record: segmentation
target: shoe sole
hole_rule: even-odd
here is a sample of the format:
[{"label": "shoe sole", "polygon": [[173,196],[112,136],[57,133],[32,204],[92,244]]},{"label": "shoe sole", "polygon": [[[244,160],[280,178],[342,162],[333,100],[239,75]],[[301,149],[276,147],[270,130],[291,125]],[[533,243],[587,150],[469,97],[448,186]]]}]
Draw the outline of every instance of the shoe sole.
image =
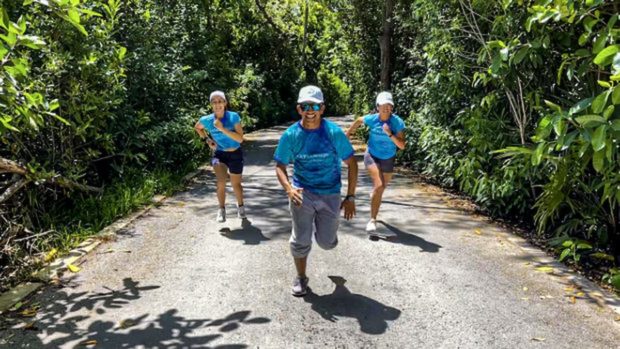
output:
[{"label": "shoe sole", "polygon": [[308,291],[310,291],[310,287],[308,286],[307,285],[305,291],[302,292],[304,293],[296,293],[292,291],[291,294],[295,297],[302,297],[307,295]]}]

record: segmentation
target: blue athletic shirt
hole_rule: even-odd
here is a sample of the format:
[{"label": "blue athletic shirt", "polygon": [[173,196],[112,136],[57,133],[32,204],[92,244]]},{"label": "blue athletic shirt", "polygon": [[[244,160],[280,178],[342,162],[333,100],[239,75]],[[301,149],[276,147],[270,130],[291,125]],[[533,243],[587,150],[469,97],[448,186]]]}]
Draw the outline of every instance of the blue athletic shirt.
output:
[{"label": "blue athletic shirt", "polygon": [[306,129],[302,127],[300,121],[295,123],[286,130],[280,139],[273,158],[279,163],[285,165],[293,163],[293,186],[319,195],[334,194],[339,194],[341,189],[341,161],[351,158],[354,154],[352,146],[342,129],[332,122],[322,119],[320,127],[316,129]]},{"label": "blue athletic shirt", "polygon": [[396,155],[397,147],[383,129],[383,125],[387,123],[389,126],[391,131],[395,136],[405,128],[405,124],[401,118],[393,113],[387,121],[381,121],[378,113],[376,114],[371,114],[364,116],[364,124],[369,127],[369,133],[368,150],[371,155],[377,158],[385,160],[393,157]]},{"label": "blue athletic shirt", "polygon": [[[221,131],[214,126],[215,115],[213,113],[208,115],[202,116],[199,120],[200,122],[210,134],[217,146],[216,149],[221,151],[232,148],[235,149],[239,148],[240,143],[227,136]],[[235,126],[240,123],[240,116],[236,112],[230,111],[225,111],[224,115],[221,120],[224,127],[229,130],[235,132]]]}]

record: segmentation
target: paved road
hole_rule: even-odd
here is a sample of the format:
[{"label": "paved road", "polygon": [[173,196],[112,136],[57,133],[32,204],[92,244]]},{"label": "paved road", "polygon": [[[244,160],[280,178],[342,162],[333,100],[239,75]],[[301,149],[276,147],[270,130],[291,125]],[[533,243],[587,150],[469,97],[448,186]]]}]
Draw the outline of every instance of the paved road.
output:
[{"label": "paved road", "polygon": [[[446,195],[417,183],[405,174],[397,174],[393,184],[386,192],[380,217],[385,223],[381,227],[397,235],[396,241],[369,241],[364,231],[368,210],[369,181],[361,165],[361,181],[358,193],[358,218],[341,224],[339,247],[329,252],[314,248],[309,260],[311,294],[301,299],[289,295],[294,270],[287,243],[290,227],[286,197],[276,181],[271,156],[284,126],[249,134],[250,141],[244,145],[248,157],[245,178],[249,224],[232,219],[222,225],[214,223],[216,204],[212,172],[199,176],[188,190],[174,196],[121,232],[117,241],[106,243],[88,256],[79,273],[66,277],[63,287],[49,287],[32,300],[42,306],[34,320],[34,330],[3,329],[0,346],[8,348],[71,347],[96,341],[96,348],[238,348],[247,347],[278,348],[303,347],[482,348],[620,348],[620,321],[610,307],[598,305],[606,295],[557,264],[549,264],[555,272],[548,274],[536,268],[547,260],[545,255],[498,226],[446,203]],[[235,212],[231,201],[228,212]],[[231,230],[222,236],[220,229]]]}]

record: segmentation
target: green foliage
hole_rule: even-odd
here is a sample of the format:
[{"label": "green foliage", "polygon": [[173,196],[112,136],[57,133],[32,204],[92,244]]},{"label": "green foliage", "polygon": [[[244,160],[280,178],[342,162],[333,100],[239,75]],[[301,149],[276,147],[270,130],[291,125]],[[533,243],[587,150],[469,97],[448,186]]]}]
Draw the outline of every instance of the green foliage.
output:
[{"label": "green foliage", "polygon": [[620,269],[618,268],[611,268],[603,277],[603,281],[606,282],[617,290],[620,290]]},{"label": "green foliage", "polygon": [[[532,139],[535,143],[528,152],[518,152],[513,155],[530,157],[532,166],[543,166],[547,174],[535,206],[537,211],[535,217],[541,232],[552,226],[558,234],[584,237],[601,247],[610,246],[613,253],[619,255],[618,244],[620,240],[618,207],[620,203],[620,154],[618,150],[620,116],[615,109],[620,100],[612,96],[620,94],[617,82],[620,78],[620,67],[613,65],[616,54],[620,60],[617,44],[620,34],[617,24],[618,15],[612,11],[613,6],[604,2],[577,1],[548,3],[531,8],[531,14],[526,23],[526,29],[532,33],[527,47],[541,51],[553,48],[562,54],[556,58],[562,63],[556,68],[556,84],[571,89],[563,90],[549,98],[559,101],[544,100],[544,105],[536,104],[541,116]],[[536,61],[526,55],[524,62],[535,65]]]},{"label": "green foliage", "polygon": [[583,240],[577,240],[565,237],[561,237],[552,241],[552,245],[556,247],[559,252],[559,260],[562,261],[568,257],[572,258],[575,262],[579,262],[583,254],[592,250],[593,246],[587,241]]},{"label": "green foliage", "polygon": [[[208,95],[214,89],[223,89],[229,98],[231,109],[240,112],[246,131],[295,118],[294,103],[298,88],[307,82],[324,85],[331,113],[349,113],[352,81],[341,72],[352,52],[343,28],[337,20],[337,2],[310,2],[307,41],[303,47],[304,25],[301,15],[306,1],[244,1],[229,2],[193,0],[184,2],[97,0],[88,2],[61,0],[15,2],[0,0],[0,208],[0,218],[4,222],[0,230],[1,264],[11,266],[0,271],[0,284],[15,271],[23,257],[59,239],[70,241],[73,230],[91,232],[105,222],[127,212],[155,191],[125,192],[117,198],[115,186],[125,184],[142,171],[145,178],[151,173],[182,173],[207,157],[208,153],[193,131],[193,125],[200,116],[209,112]],[[62,234],[36,234],[40,232],[60,230]],[[74,209],[82,206],[102,213]]]},{"label": "green foliage", "polygon": [[[620,262],[619,203],[619,140],[620,62],[618,7],[613,1],[596,1],[544,0],[491,2],[454,0],[442,3],[420,0],[410,7],[401,3],[396,20],[397,66],[394,78],[398,108],[409,112],[408,148],[400,158],[445,185],[452,185],[469,195],[484,209],[495,216],[509,217],[527,224],[536,224],[541,234],[549,237],[558,236],[578,243],[560,251],[563,258],[585,255],[590,262],[599,253],[613,256]],[[613,258],[596,262],[614,264]],[[586,243],[592,250],[582,249]]]}]

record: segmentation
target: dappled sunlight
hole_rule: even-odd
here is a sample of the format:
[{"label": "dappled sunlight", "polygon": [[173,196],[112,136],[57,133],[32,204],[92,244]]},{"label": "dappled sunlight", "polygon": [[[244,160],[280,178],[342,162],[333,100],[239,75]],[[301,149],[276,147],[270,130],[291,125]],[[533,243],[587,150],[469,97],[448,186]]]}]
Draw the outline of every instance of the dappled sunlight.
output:
[{"label": "dappled sunlight", "polygon": [[[113,348],[125,348],[144,347],[148,348],[165,347],[203,348],[207,345],[224,345],[231,348],[246,348],[248,344],[234,343],[226,343],[226,334],[246,326],[268,324],[271,320],[264,317],[252,317],[250,311],[239,311],[221,318],[188,318],[181,315],[177,309],[168,309],[159,313],[155,307],[152,312],[141,314],[130,314],[123,308],[128,308],[131,303],[148,296],[148,292],[161,288],[154,285],[145,285],[126,277],[121,288],[107,288],[102,292],[84,292],[72,293],[70,288],[50,289],[30,300],[23,308],[32,309],[34,317],[24,317],[22,312],[10,313],[2,322],[0,332],[4,341],[0,343],[9,347],[17,347],[21,343],[28,342],[28,347],[39,348],[45,347],[86,346]],[[111,321],[107,315],[117,312],[124,317],[110,316],[118,320]]]}]

